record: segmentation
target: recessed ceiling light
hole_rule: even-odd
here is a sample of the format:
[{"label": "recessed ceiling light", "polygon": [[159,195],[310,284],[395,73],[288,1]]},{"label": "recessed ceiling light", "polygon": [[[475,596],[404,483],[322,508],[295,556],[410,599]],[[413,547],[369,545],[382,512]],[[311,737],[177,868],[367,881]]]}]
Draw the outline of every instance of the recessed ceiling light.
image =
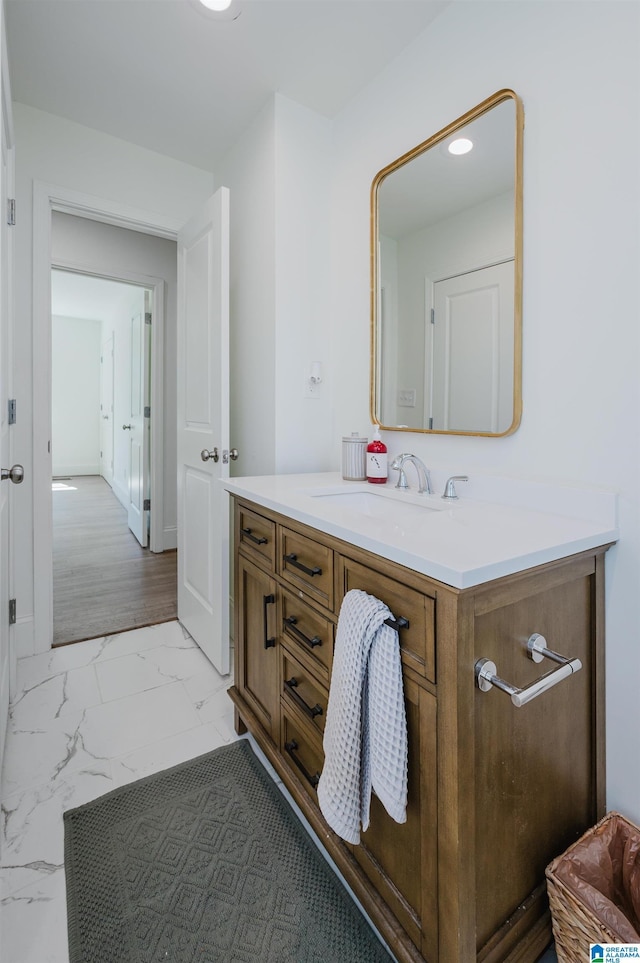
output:
[{"label": "recessed ceiling light", "polygon": [[242,10],[242,0],[188,0],[192,7],[197,10],[200,14],[211,22],[216,21],[223,22],[235,21],[240,17]]},{"label": "recessed ceiling light", "polygon": [[473,142],[467,138],[462,137],[451,141],[448,145],[448,152],[456,156],[465,154],[472,150],[473,146]]}]

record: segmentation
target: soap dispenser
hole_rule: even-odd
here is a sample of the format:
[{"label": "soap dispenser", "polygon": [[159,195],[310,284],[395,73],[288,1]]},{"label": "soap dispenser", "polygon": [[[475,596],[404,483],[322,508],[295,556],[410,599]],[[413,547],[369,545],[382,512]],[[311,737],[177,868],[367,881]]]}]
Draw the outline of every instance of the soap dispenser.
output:
[{"label": "soap dispenser", "polygon": [[367,482],[374,484],[386,484],[388,473],[387,456],[387,448],[380,438],[380,432],[379,425],[375,425],[372,441],[368,444],[366,462],[367,463],[366,472]]}]

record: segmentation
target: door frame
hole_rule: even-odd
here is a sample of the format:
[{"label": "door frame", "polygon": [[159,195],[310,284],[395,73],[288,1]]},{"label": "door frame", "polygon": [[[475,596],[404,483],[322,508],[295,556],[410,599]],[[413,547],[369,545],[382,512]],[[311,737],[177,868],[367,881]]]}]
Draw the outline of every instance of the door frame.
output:
[{"label": "door frame", "polygon": [[[51,267],[51,214],[54,210],[139,232],[176,241],[181,223],[173,218],[48,183],[34,180],[33,191],[33,409],[33,440],[32,463],[34,607],[33,615],[34,653],[49,652],[53,638],[53,533],[51,487]],[[162,359],[158,360],[152,349],[152,373],[155,356],[156,376],[162,377]],[[152,403],[157,411],[162,409],[152,390]],[[163,325],[157,323],[152,328],[162,329]]]}]

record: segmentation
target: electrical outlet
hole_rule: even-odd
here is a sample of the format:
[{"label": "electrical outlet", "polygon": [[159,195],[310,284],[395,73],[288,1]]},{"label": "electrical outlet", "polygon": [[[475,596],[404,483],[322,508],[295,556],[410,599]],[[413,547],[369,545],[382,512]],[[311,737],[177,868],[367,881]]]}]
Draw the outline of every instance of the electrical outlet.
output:
[{"label": "electrical outlet", "polygon": [[415,407],[416,401],[416,389],[400,389],[398,392],[397,401],[398,407]]}]

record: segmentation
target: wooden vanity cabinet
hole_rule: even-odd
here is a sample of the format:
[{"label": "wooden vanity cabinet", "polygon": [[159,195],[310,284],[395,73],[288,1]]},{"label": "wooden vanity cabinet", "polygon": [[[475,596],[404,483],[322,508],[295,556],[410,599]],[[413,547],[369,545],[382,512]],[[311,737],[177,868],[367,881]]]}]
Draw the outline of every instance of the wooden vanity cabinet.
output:
[{"label": "wooden vanity cabinet", "polygon": [[[231,693],[239,729],[250,729],[400,963],[533,963],[552,939],[543,868],[604,813],[604,737],[603,596],[605,546],[465,590],[455,589],[254,504],[235,498],[236,587],[235,592],[236,681]],[[345,844],[327,826],[318,809],[315,787],[323,765],[322,743],[337,620],[344,594],[357,587],[384,600],[396,618],[409,622],[400,632],[409,746],[409,796],[406,824],[396,824],[373,796],[370,824],[358,847]],[[527,656],[527,641],[534,632],[544,635],[549,648],[582,661],[582,670],[519,709],[500,691],[481,692],[475,685],[474,663],[483,658],[495,661],[498,675],[522,689],[555,667],[553,663],[534,664]]]}]

